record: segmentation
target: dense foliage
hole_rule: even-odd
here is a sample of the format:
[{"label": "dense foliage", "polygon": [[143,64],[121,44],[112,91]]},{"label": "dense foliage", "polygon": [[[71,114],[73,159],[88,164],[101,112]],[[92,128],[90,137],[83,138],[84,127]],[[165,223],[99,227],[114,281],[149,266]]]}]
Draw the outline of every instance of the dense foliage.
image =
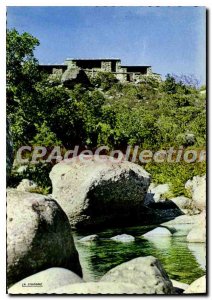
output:
[{"label": "dense foliage", "polygon": [[[206,140],[206,105],[204,88],[200,89],[184,76],[182,80],[168,74],[165,81],[159,81],[153,78],[149,78],[136,84],[118,82],[111,73],[101,73],[93,80],[90,88],[86,88],[79,84],[75,85],[72,89],[68,89],[39,71],[38,63],[33,54],[35,47],[39,45],[39,41],[28,33],[19,34],[16,30],[9,30],[7,34],[7,115],[10,122],[15,152],[21,145],[41,145],[49,147],[59,145],[71,150],[76,144],[83,148],[94,149],[101,145],[105,145],[112,149],[126,149],[127,145],[138,146],[142,149],[149,149],[153,151],[181,146],[185,148],[200,149],[205,148]],[[152,174],[154,181],[159,183],[168,182],[172,184],[173,195],[183,194],[185,181],[195,175],[205,173],[205,163],[186,163],[182,162],[170,164],[160,164],[148,163],[145,167]],[[49,184],[49,180],[40,180],[35,176],[36,172],[45,178],[44,166],[38,166],[33,168],[33,179],[45,187]],[[48,179],[49,164],[46,168],[46,176]]]}]

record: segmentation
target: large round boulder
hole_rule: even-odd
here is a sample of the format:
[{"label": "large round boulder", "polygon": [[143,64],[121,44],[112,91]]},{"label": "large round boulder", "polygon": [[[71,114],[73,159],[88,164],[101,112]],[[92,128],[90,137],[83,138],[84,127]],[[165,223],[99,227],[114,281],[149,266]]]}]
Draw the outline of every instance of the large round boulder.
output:
[{"label": "large round boulder", "polygon": [[191,193],[194,206],[201,211],[204,211],[206,208],[206,175],[202,176],[194,176],[192,180],[188,180],[185,185],[185,188]]},{"label": "large round boulder", "polygon": [[15,284],[9,288],[8,293],[11,294],[43,294],[53,289],[61,288],[63,286],[70,284],[80,283],[84,281],[77,275],[71,271],[63,268],[51,268],[44,271],[39,272],[24,279]]},{"label": "large round boulder", "polygon": [[15,189],[8,189],[7,194],[7,274],[8,286],[15,283],[28,276],[43,270],[53,267],[62,267],[71,270],[81,276],[82,274],[78,256],[74,243],[68,218],[57,202],[42,195],[19,191]]},{"label": "large round boulder", "polygon": [[145,214],[141,217],[140,213],[144,212],[145,208],[143,206],[144,198],[150,182],[150,175],[140,166],[130,162],[124,161],[118,163],[112,161],[110,157],[106,156],[102,157],[94,155],[87,158],[81,159],[77,157],[69,160],[65,160],[55,165],[50,173],[50,177],[52,181],[53,191],[53,196],[58,202],[66,213],[69,218],[71,225],[77,227],[82,227],[118,224],[123,223],[126,225],[126,219],[130,223],[138,219],[142,222],[146,222],[143,218],[149,219]]},{"label": "large round boulder", "polygon": [[162,266],[160,262],[156,258],[152,256],[146,257],[140,257],[124,263],[112,269],[104,275],[100,280],[106,282],[127,283],[136,284],[139,288],[141,294],[170,294],[174,293],[173,286],[168,276]]}]

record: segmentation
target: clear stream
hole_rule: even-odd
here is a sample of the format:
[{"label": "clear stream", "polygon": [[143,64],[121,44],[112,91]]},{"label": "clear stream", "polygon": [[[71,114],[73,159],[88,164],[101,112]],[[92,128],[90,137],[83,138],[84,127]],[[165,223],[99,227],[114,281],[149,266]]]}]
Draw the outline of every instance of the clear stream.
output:
[{"label": "clear stream", "polygon": [[[137,257],[151,255],[159,259],[170,278],[179,281],[189,284],[206,273],[205,268],[205,254],[206,256],[205,244],[201,243],[186,243],[186,237],[162,237],[151,239],[144,239],[141,235],[156,227],[154,226],[138,226],[136,227],[121,228],[107,230],[94,233],[99,235],[100,240],[93,242],[83,244],[83,243],[78,242],[79,239],[92,233],[85,233],[73,232],[76,247],[79,253],[81,265],[83,270],[84,278],[87,281],[96,281],[112,268],[122,263]],[[114,242],[109,238],[122,233],[130,234],[135,237],[135,242],[129,243]]]}]

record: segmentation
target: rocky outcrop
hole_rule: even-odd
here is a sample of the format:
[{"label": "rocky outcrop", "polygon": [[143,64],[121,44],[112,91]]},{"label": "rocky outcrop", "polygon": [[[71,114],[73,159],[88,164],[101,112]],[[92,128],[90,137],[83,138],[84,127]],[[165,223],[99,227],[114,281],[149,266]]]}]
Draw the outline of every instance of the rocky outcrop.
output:
[{"label": "rocky outcrop", "polygon": [[136,284],[141,292],[141,294],[171,294],[174,292],[172,284],[168,277],[168,276],[160,263],[156,258],[152,256],[146,257],[140,257],[124,263],[114,268],[108,272],[102,277],[101,281],[108,282],[125,283],[129,283]]},{"label": "rocky outcrop", "polygon": [[206,276],[202,276],[202,277],[194,281],[184,292],[184,294],[202,294],[206,293]]},{"label": "rocky outcrop", "polygon": [[9,294],[41,294],[48,293],[49,290],[60,288],[64,286],[69,284],[82,283],[83,281],[81,278],[74,273],[66,269],[60,268],[52,268],[45,270],[25,278],[12,286],[8,291]]},{"label": "rocky outcrop", "polygon": [[171,232],[166,228],[160,227],[158,227],[154,229],[144,234],[143,233],[143,237],[147,238],[152,237],[168,237],[172,236]]},{"label": "rocky outcrop", "polygon": [[144,198],[150,182],[150,175],[140,166],[126,161],[118,163],[112,162],[110,157],[89,156],[87,159],[80,160],[78,156],[68,161],[63,161],[54,166],[50,174],[53,188],[53,196],[58,202],[64,210],[69,218],[71,225],[79,228],[91,226],[126,224],[126,219],[128,224],[133,223],[137,220],[141,223],[150,222],[147,210],[143,205]]},{"label": "rocky outcrop", "polygon": [[134,242],[135,240],[136,239],[132,236],[127,234],[122,234],[120,235],[116,235],[118,236],[111,237],[111,240],[118,242],[126,243],[130,242]]},{"label": "rocky outcrop", "polygon": [[15,189],[8,189],[7,194],[7,278],[9,286],[28,276],[51,267],[64,267],[72,271],[81,276],[82,274],[77,251],[74,244],[68,219],[61,207],[53,200],[49,199],[43,195],[18,191]]},{"label": "rocky outcrop", "polygon": [[17,190],[20,191],[30,192],[37,188],[37,184],[31,180],[27,179],[22,179],[22,180],[17,187]]},{"label": "rocky outcrop", "polygon": [[134,284],[117,282],[87,282],[85,283],[73,284],[64,286],[58,289],[55,289],[51,291],[51,293],[58,294],[77,294],[81,295],[86,294],[84,295],[92,294],[90,295],[101,294],[105,295],[109,294],[113,295],[120,294],[141,294],[141,289],[140,291],[139,287]]},{"label": "rocky outcrop", "polygon": [[193,179],[186,182],[185,187],[190,193],[191,193],[194,206],[201,211],[204,211],[206,208],[206,175],[202,176],[203,177],[197,176],[193,177]]},{"label": "rocky outcrop", "polygon": [[83,243],[87,243],[99,240],[99,236],[95,234],[94,235],[90,235],[82,238],[79,240],[77,241]]}]

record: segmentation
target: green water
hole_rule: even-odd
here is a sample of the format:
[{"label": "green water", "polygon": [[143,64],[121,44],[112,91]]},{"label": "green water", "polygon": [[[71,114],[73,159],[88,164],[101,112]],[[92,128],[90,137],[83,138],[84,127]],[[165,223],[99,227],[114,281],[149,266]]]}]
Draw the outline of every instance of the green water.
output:
[{"label": "green water", "polygon": [[[205,245],[200,243],[186,243],[186,237],[163,237],[151,239],[145,239],[140,236],[154,227],[140,226],[139,227],[135,227],[107,230],[100,232],[95,232],[99,235],[100,240],[84,244],[77,241],[88,234],[75,232],[74,237],[76,246],[79,253],[81,265],[83,270],[84,278],[86,281],[97,280],[113,267],[137,257],[151,255],[159,259],[171,279],[174,279],[188,284],[205,274]],[[131,234],[136,238],[135,242],[129,243],[123,243],[115,242],[109,239],[111,237],[121,233]]]}]

